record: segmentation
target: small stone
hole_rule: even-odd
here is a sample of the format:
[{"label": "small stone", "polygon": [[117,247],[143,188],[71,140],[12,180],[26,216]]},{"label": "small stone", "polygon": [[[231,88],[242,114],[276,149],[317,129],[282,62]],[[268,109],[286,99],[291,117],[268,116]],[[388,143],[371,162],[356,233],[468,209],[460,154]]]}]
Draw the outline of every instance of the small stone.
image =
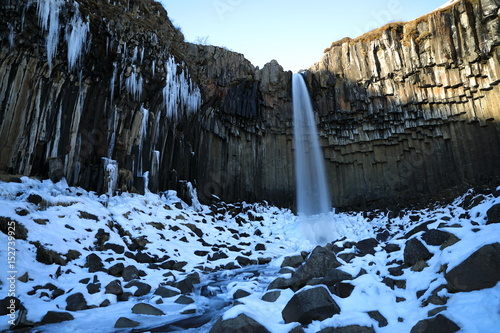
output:
[{"label": "small stone", "polygon": [[126,284],[125,287],[126,288],[136,287],[138,289],[134,292],[133,296],[138,297],[146,295],[151,291],[151,287],[150,285],[140,281],[135,280]]},{"label": "small stone", "polygon": [[107,250],[111,250],[118,254],[123,254],[125,249],[124,246],[111,243],[105,243],[103,246],[104,249]]},{"label": "small stone", "polygon": [[125,268],[123,263],[117,263],[109,268],[107,273],[113,276],[118,277],[122,276],[124,269]]},{"label": "small stone", "polygon": [[374,248],[379,244],[377,240],[373,238],[369,238],[371,239],[366,239],[356,243],[356,247],[359,252],[360,255],[363,256],[369,254],[375,255],[375,250]]},{"label": "small stone", "polygon": [[281,266],[282,268],[285,267],[291,267],[296,268],[300,266],[304,261],[304,257],[303,259],[302,255],[293,255],[295,256],[291,256],[285,257]]},{"label": "small stone", "polygon": [[270,333],[267,329],[259,323],[253,319],[244,314],[241,314],[234,318],[226,320],[222,320],[220,317],[212,328],[209,333],[227,333],[238,332],[245,333],[243,332],[254,333]]},{"label": "small stone", "polygon": [[104,265],[101,259],[97,254],[91,253],[86,258],[86,266],[84,267],[88,267],[90,273],[92,273],[100,271],[104,271]]},{"label": "small stone", "polygon": [[240,289],[238,289],[233,295],[233,299],[238,299],[246,297],[250,295],[250,293],[244,290]]},{"label": "small stone", "polygon": [[29,279],[29,277],[28,272],[26,272],[21,276],[17,279],[17,280],[23,283],[27,283]]},{"label": "small stone", "polygon": [[388,322],[386,318],[378,311],[372,311],[368,312],[368,314],[370,317],[371,318],[378,322],[378,327],[384,327],[388,325]]},{"label": "small stone", "polygon": [[236,260],[241,267],[247,266],[251,264],[251,260],[249,258],[241,256],[237,256],[236,259]]},{"label": "small stone", "polygon": [[136,321],[134,321],[125,317],[120,317],[116,322],[114,326],[114,328],[131,328],[136,327],[140,325],[140,323]]},{"label": "small stone", "polygon": [[135,314],[151,315],[158,316],[162,316],[166,314],[162,311],[146,303],[139,303],[135,305],[134,305],[131,311]]},{"label": "small stone", "polygon": [[194,300],[192,298],[182,295],[180,295],[175,301],[175,303],[184,305],[188,305],[194,303]]},{"label": "small stone", "polygon": [[92,283],[87,285],[87,290],[89,294],[94,294],[99,292],[101,287],[101,284],[99,283]]}]

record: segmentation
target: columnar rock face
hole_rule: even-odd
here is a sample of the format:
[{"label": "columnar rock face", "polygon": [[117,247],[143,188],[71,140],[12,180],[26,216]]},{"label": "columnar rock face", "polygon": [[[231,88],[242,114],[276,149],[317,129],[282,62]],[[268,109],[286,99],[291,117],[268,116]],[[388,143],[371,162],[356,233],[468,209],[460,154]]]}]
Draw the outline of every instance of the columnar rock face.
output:
[{"label": "columnar rock face", "polygon": [[471,1],[463,0],[450,7],[433,12],[414,21],[405,23],[393,23],[353,40],[345,39],[335,43],[326,51],[323,59],[312,67],[307,76],[320,121],[320,128],[334,200],[339,206],[375,202],[395,203],[431,194],[450,187],[488,182],[498,177],[500,156],[499,144],[500,92],[500,21],[498,15],[500,1],[491,0]]},{"label": "columnar rock face", "polygon": [[[261,69],[256,68],[241,55],[218,47],[196,45],[184,42],[183,36],[170,22],[163,7],[152,0],[113,1],[61,0],[12,1],[0,0],[0,171],[59,179],[65,176],[69,183],[102,192],[112,192],[116,190],[143,191],[146,184],[152,191],[183,188],[184,181],[192,181],[201,200],[207,201],[216,196],[228,201],[266,201],[283,206],[293,206],[294,196],[291,75],[273,60]],[[500,41],[497,1],[462,1],[452,7],[432,13],[413,22],[389,25],[354,40],[343,40],[332,45],[322,60],[305,73],[317,113],[334,206],[384,205],[396,202],[401,203],[455,186],[489,182],[498,176],[499,144],[498,114],[500,70],[498,45]]]}]

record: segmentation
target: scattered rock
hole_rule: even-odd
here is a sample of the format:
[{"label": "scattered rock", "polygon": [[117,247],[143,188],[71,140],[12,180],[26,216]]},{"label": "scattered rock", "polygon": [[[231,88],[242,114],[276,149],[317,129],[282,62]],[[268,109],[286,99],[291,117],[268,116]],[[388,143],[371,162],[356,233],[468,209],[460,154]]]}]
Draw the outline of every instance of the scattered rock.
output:
[{"label": "scattered rock", "polygon": [[339,267],[341,265],[338,261],[334,253],[325,247],[317,246],[313,251],[310,256],[306,259],[305,263],[298,268],[296,272],[292,276],[292,280],[294,289],[297,290],[306,285],[307,281],[313,278],[320,278],[325,276],[330,269]]},{"label": "scattered rock", "polygon": [[100,257],[94,253],[90,253],[86,258],[86,263],[85,267],[88,267],[89,272],[92,273],[100,271],[105,271],[103,262],[102,261]]},{"label": "scattered rock", "polygon": [[134,321],[125,317],[120,317],[116,322],[114,326],[116,328],[131,328],[136,327],[140,325],[140,323],[136,321]]},{"label": "scattered rock", "polygon": [[48,265],[56,264],[61,266],[65,266],[67,262],[62,257],[60,254],[52,250],[45,248],[44,246],[37,242],[34,243],[37,249],[36,256],[36,260],[41,263]]},{"label": "scattered rock", "polygon": [[252,264],[252,262],[249,258],[241,256],[237,256],[236,259],[236,260],[241,267],[244,267]]},{"label": "scattered rock", "polygon": [[447,288],[450,292],[466,292],[494,287],[500,280],[500,243],[495,243],[484,246],[475,252],[463,262],[444,275],[448,283]]},{"label": "scattered rock", "polygon": [[356,247],[360,255],[363,256],[369,254],[375,255],[375,250],[374,248],[379,244],[377,240],[373,238],[369,238],[371,239],[366,239],[356,243]]},{"label": "scattered rock", "polygon": [[193,304],[195,301],[191,298],[184,295],[180,295],[175,301],[175,303],[185,305]]},{"label": "scattered rock", "polygon": [[275,302],[281,295],[281,291],[277,290],[273,290],[275,291],[270,291],[263,295],[261,299],[264,301],[269,302]]},{"label": "scattered rock", "polygon": [[436,246],[440,246],[446,242],[450,238],[451,234],[447,232],[435,229],[432,229],[427,231],[422,235],[422,239],[427,245]]},{"label": "scattered rock", "polygon": [[122,276],[125,282],[127,282],[138,278],[139,277],[139,273],[138,269],[134,266],[133,265],[129,265],[123,269]]},{"label": "scattered rock", "polygon": [[257,251],[265,251],[266,249],[266,248],[265,244],[259,243],[257,244],[256,244],[254,249]]},{"label": "scattered rock", "polygon": [[92,220],[97,221],[99,221],[99,218],[95,215],[87,212],[81,211],[79,211],[79,218],[84,219]]},{"label": "scattered rock", "polygon": [[123,263],[117,263],[109,268],[107,273],[113,276],[118,277],[122,276],[124,269],[125,268]]},{"label": "scattered rock", "polygon": [[173,297],[179,295],[181,291],[177,290],[176,290],[165,287],[160,286],[155,292],[154,295],[157,295],[162,297],[163,298]]},{"label": "scattered rock", "polygon": [[233,299],[238,299],[246,297],[252,294],[248,293],[250,292],[240,289],[238,289],[233,295]]},{"label": "scattered rock", "polygon": [[17,221],[12,219],[8,217],[1,217],[0,215],[0,231],[6,235],[11,236],[12,236],[16,239],[26,240],[27,239],[28,231],[25,226]]},{"label": "scattered rock", "polygon": [[87,287],[86,287],[89,294],[94,294],[100,292],[101,286],[101,284],[99,283],[90,283],[92,284],[88,284]]},{"label": "scattered rock", "polygon": [[304,325],[309,325],[312,321],[317,320],[321,321],[340,313],[340,309],[331,296],[327,289],[323,287],[316,287],[299,292],[293,296],[282,311],[282,315],[285,323],[298,322]]},{"label": "scattered rock", "polygon": [[487,212],[487,220],[486,224],[488,225],[498,223],[500,223],[500,204],[495,204],[497,205],[493,205]]},{"label": "scattered rock", "polygon": [[118,254],[123,254],[125,249],[125,247],[121,245],[119,245],[112,243],[105,243],[103,246],[104,249],[107,250],[111,250]]},{"label": "scattered rock", "polygon": [[324,284],[328,286],[332,286],[342,281],[347,280],[352,280],[353,278],[351,275],[339,269],[335,268],[333,268],[328,271],[324,278]]},{"label": "scattered rock", "polygon": [[350,326],[331,328],[326,328],[318,332],[319,333],[375,333],[375,330],[371,327],[362,326],[356,325],[348,325]]},{"label": "scattered rock", "polygon": [[87,303],[82,293],[76,293],[67,297],[66,302],[67,303],[66,310],[71,311],[76,311],[83,310],[87,309]]},{"label": "scattered rock", "polygon": [[61,323],[61,322],[74,320],[74,318],[71,314],[67,312],[49,311],[48,311],[46,315],[42,318],[41,322],[43,325],[57,323]]},{"label": "scattered rock", "polygon": [[411,330],[411,333],[451,333],[459,331],[460,327],[455,324],[455,323],[446,317],[440,314],[439,313],[436,317],[419,321]]},{"label": "scattered rock", "polygon": [[329,287],[329,289],[332,293],[341,298],[345,298],[349,297],[354,289],[353,285],[349,283],[344,283],[340,282],[342,283],[338,283],[332,287]]},{"label": "scattered rock", "polygon": [[113,280],[115,281],[111,281],[105,288],[105,293],[108,294],[119,295],[123,294],[123,289],[119,280]]},{"label": "scattered rock", "polygon": [[29,276],[28,272],[26,272],[21,276],[17,279],[17,280],[23,283],[24,283],[28,282],[29,278]]},{"label": "scattered rock", "polygon": [[27,197],[26,201],[35,205],[37,205],[41,203],[43,199],[40,195],[36,194],[31,194]]},{"label": "scattered rock", "polygon": [[134,314],[151,315],[157,316],[161,316],[165,315],[165,313],[149,304],[145,303],[138,303],[133,306],[132,311]]},{"label": "scattered rock", "polygon": [[218,319],[214,326],[212,328],[209,333],[233,333],[238,332],[245,333],[243,332],[254,333],[270,333],[267,329],[259,323],[253,319],[244,314],[240,314],[235,318],[224,320],[223,321],[222,317]]},{"label": "scattered rock", "polygon": [[378,322],[378,327],[384,327],[388,325],[388,322],[386,318],[378,311],[369,311],[368,314],[370,317],[371,318]]},{"label": "scattered rock", "polygon": [[140,281],[136,280],[135,280],[128,283],[123,287],[127,288],[136,287],[137,289],[134,293],[133,295],[137,297],[143,296],[149,294],[150,290],[151,292],[151,287],[150,285]]},{"label": "scattered rock", "polygon": [[289,256],[285,257],[281,266],[282,268],[285,267],[291,267],[296,268],[300,266],[304,261],[304,257],[303,259],[302,255],[292,255],[294,256]]},{"label": "scattered rock", "polygon": [[425,261],[429,259],[433,256],[423,244],[416,238],[413,238],[406,242],[404,253],[404,261],[406,265],[412,266],[419,261],[423,260]]},{"label": "scattered rock", "polygon": [[198,273],[193,273],[188,275],[187,274],[186,278],[176,283],[175,286],[177,288],[184,294],[190,293],[192,292],[194,288],[194,284],[196,284],[200,283],[200,278]]}]

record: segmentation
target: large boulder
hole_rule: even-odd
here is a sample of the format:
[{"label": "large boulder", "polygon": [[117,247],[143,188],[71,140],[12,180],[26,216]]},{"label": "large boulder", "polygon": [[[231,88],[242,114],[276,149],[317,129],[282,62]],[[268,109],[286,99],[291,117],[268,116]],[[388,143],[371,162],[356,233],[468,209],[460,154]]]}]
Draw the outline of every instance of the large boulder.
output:
[{"label": "large boulder", "polygon": [[224,320],[220,317],[210,331],[210,333],[269,333],[269,331],[262,325],[253,319],[244,314],[241,314],[235,318]]},{"label": "large boulder", "polygon": [[310,279],[315,278],[321,278],[325,276],[331,268],[336,268],[341,266],[334,253],[325,247],[317,246],[313,251],[310,256],[306,259],[305,263],[297,269],[297,271],[293,273],[291,280],[293,286],[295,290],[297,290],[304,286]]},{"label": "large boulder", "polygon": [[450,292],[466,292],[494,287],[500,280],[500,243],[495,243],[484,246],[475,252],[463,262],[445,274],[445,277],[448,283],[447,288]]},{"label": "large boulder", "polygon": [[485,224],[489,224],[500,223],[500,204],[497,204],[493,206],[487,211],[487,223]]},{"label": "large boulder", "polygon": [[293,296],[282,311],[282,316],[285,322],[285,323],[298,322],[304,325],[308,325],[315,320],[321,321],[340,313],[340,308],[333,299],[327,289],[323,287],[316,287],[299,292]]}]

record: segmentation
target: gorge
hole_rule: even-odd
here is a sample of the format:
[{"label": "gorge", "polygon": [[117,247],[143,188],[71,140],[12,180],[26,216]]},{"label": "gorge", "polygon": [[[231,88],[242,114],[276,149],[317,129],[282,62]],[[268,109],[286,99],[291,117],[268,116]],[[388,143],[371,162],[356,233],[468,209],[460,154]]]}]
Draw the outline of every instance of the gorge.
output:
[{"label": "gorge", "polygon": [[[174,28],[162,6],[150,0],[96,2],[88,0],[68,1],[5,1],[1,1],[0,110],[1,170],[8,173],[35,176],[57,180],[65,177],[70,184],[101,192],[109,192],[104,157],[117,162],[116,190],[144,192],[144,173],[148,172],[147,184],[152,192],[175,189],[182,195],[186,191],[186,180],[194,184],[202,203],[218,198],[228,202],[265,200],[279,206],[293,207],[295,195],[291,72],[286,72],[273,60],[262,68],[256,68],[240,54],[217,47],[184,43],[182,33]],[[500,5],[496,0],[468,1],[463,0],[410,22],[393,23],[354,39],[346,39],[333,43],[321,60],[304,73],[319,120],[319,133],[334,206],[356,208],[395,207],[430,199],[439,200],[455,195],[472,186],[496,183],[498,176],[499,150],[486,148],[500,144],[498,117],[500,70],[498,46],[500,42],[498,9]]]}]

